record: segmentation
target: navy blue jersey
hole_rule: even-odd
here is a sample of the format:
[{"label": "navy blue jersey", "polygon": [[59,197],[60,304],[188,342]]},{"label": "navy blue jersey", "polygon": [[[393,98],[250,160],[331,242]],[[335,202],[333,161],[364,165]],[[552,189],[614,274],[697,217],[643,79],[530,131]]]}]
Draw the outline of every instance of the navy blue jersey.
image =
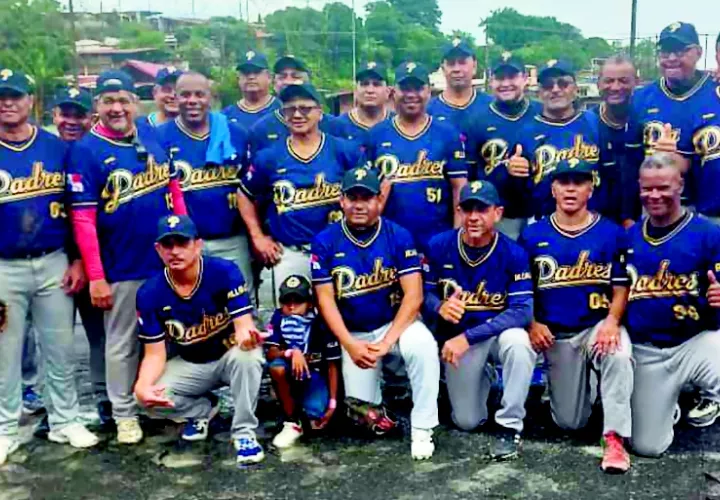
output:
[{"label": "navy blue jersey", "polygon": [[[284,142],[290,134],[287,125],[278,108],[259,119],[249,129],[250,154],[251,158],[259,152],[279,142]],[[331,125],[332,119],[328,115],[324,114],[319,126],[320,130],[324,132],[331,133]]]},{"label": "navy blue jersey", "polygon": [[465,179],[467,175],[467,163],[459,132],[452,126],[429,117],[426,127],[414,137],[407,136],[399,129],[396,117],[379,124],[371,129],[369,140],[366,146],[366,154],[373,167],[378,169],[381,178],[389,180],[392,187],[383,215],[409,230],[415,240],[421,247],[429,241],[431,237],[453,227],[453,200],[450,179]]},{"label": "navy blue jersey", "polygon": [[0,141],[0,222],[0,258],[9,259],[36,256],[63,248],[69,238],[69,228],[65,210],[66,197],[65,192],[66,176],[67,146],[57,137],[32,125],[32,133],[29,139],[20,144],[11,143]]},{"label": "navy blue jersey", "polygon": [[473,93],[470,99],[465,105],[459,106],[449,103],[444,97],[442,93],[432,98],[428,104],[427,112],[439,122],[447,121],[460,131],[469,118],[487,106],[492,101],[491,97],[484,93],[473,89]]},{"label": "navy blue jersey", "polygon": [[179,119],[159,126],[157,132],[162,147],[172,155],[173,161],[184,196],[189,215],[196,224],[200,237],[207,240],[230,237],[244,231],[244,226],[237,207],[236,193],[243,164],[246,160],[247,134],[240,126],[229,124],[231,141],[237,152],[236,158],[227,161],[222,165],[207,164],[206,157],[210,135],[198,136],[183,126]]},{"label": "navy blue jersey", "polygon": [[613,293],[613,286],[628,286],[629,282],[625,266],[626,242],[624,230],[608,219],[596,214],[593,222],[579,233],[568,233],[558,226],[553,215],[528,226],[524,231],[519,242],[526,250],[533,265],[535,318],[538,322],[546,324],[554,334],[576,334],[583,330],[594,326],[607,316]]},{"label": "navy blue jersey", "polygon": [[470,118],[462,130],[466,137],[466,152],[471,170],[470,175],[473,179],[488,180],[496,187],[504,203],[505,217],[512,218],[528,217],[532,214],[527,203],[529,194],[526,179],[511,176],[507,169],[507,164],[521,138],[520,131],[541,112],[541,107],[537,102],[526,100],[526,104],[517,115],[510,116],[500,111],[495,102],[491,103]]},{"label": "navy blue jersey", "polygon": [[662,347],[676,346],[704,330],[717,328],[716,312],[708,306],[706,295],[709,284],[707,277],[708,270],[720,277],[720,228],[705,218],[691,213],[685,221],[664,238],[654,240],[647,232],[648,219],[629,228],[629,244],[627,264],[631,285],[626,315],[627,326],[633,343],[647,343]]},{"label": "navy blue jersey", "polygon": [[274,312],[269,327],[270,335],[263,344],[267,346],[276,346],[281,349],[298,349],[304,354],[310,368],[315,370],[320,369],[324,361],[336,361],[341,359],[341,350],[337,338],[332,335],[323,324],[322,319],[313,312],[304,317],[283,315],[282,311],[279,309]]},{"label": "navy blue jersey", "polygon": [[531,162],[530,188],[532,192],[531,203],[533,215],[537,218],[551,214],[555,209],[555,202],[551,192],[551,181],[549,174],[554,171],[559,161],[574,158],[584,160],[595,167],[594,177],[595,191],[590,201],[590,208],[601,213],[612,213],[617,205],[619,197],[615,196],[614,190],[617,186],[613,177],[615,170],[611,159],[601,158],[601,143],[597,115],[585,112],[581,112],[568,120],[561,122],[550,121],[539,114],[522,129],[520,143],[523,148],[523,155]]},{"label": "navy blue jersey", "polygon": [[246,130],[250,130],[252,126],[264,117],[281,107],[281,102],[272,95],[265,105],[255,109],[249,109],[240,101],[224,108],[221,112],[226,115],[230,123],[234,123],[242,127]]},{"label": "navy blue jersey", "polygon": [[93,129],[73,146],[68,169],[68,189],[73,208],[97,208],[97,228],[102,263],[107,280],[111,282],[146,279],[162,267],[154,247],[158,220],[171,213],[171,200],[169,191],[170,169],[167,155],[156,139],[155,132],[147,135],[144,128],[138,128],[139,139],[147,152],[143,155],[132,144],[103,137]]},{"label": "navy blue jersey", "polygon": [[344,220],[327,228],[315,238],[312,244],[311,271],[314,285],[333,283],[335,298],[346,327],[352,332],[370,332],[393,321],[402,299],[400,277],[421,271],[418,253],[409,232],[388,220],[381,218],[375,231],[365,240],[358,240],[346,225]]},{"label": "navy blue jersey", "polygon": [[270,235],[284,245],[306,245],[330,223],[338,221],[341,216],[339,201],[341,193],[341,182],[345,172],[362,164],[362,156],[358,148],[344,140],[323,134],[319,149],[311,158],[303,159],[295,154],[288,139],[260,152],[242,179],[240,187],[244,193],[252,199],[269,199],[272,192],[272,199],[268,211],[268,223]]},{"label": "navy blue jersey", "polygon": [[[331,134],[338,137],[354,142],[360,146],[367,144],[369,137],[369,131],[371,128],[360,122],[354,109],[333,119],[331,123]],[[383,121],[392,118],[395,114],[386,109]]]},{"label": "navy blue jersey", "polygon": [[612,203],[616,208],[614,212],[606,211],[606,215],[619,222],[626,219],[634,219],[636,214],[640,214],[639,200],[634,189],[629,189],[634,181],[631,174],[632,169],[626,168],[625,146],[626,134],[626,124],[613,121],[607,113],[605,102],[588,111],[596,116],[599,124],[600,142],[600,156],[604,162],[613,164],[615,172],[612,177],[618,183],[614,193],[623,197],[619,203]]},{"label": "navy blue jersey", "polygon": [[716,86],[714,97],[703,110],[702,114],[697,117],[697,124],[692,139],[695,154],[692,166],[692,173],[691,178],[694,184],[694,199],[697,210],[703,214],[715,217],[720,216],[720,86]]},{"label": "navy blue jersey", "polygon": [[468,254],[468,248],[462,240],[463,229],[446,231],[432,239],[424,262],[425,284],[426,293],[435,295],[442,301],[453,295],[459,287],[462,291],[459,298],[465,303],[465,313],[458,325],[447,324],[442,326],[443,333],[453,336],[492,322],[498,316],[513,306],[514,302],[532,299],[532,283],[529,262],[526,254],[522,248],[503,234],[496,233],[490,245],[476,258]]}]

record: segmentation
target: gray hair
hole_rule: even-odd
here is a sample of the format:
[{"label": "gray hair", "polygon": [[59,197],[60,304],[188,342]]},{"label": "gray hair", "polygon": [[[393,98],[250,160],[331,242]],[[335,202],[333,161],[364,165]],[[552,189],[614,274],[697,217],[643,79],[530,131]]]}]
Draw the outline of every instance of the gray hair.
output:
[{"label": "gray hair", "polygon": [[668,168],[672,168],[680,171],[680,170],[677,164],[677,154],[661,152],[659,153],[655,153],[645,158],[640,167],[641,170],[646,170]]}]

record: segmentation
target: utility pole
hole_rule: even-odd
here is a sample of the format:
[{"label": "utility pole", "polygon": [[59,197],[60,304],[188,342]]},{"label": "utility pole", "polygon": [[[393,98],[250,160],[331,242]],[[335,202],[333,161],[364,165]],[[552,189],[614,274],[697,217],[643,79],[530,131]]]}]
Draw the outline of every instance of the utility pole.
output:
[{"label": "utility pole", "polygon": [[351,4],[352,12],[352,76],[354,80],[356,73],[356,23],[355,4],[355,0],[352,0]]},{"label": "utility pole", "polygon": [[68,6],[70,23],[71,31],[72,45],[73,65],[73,76],[75,85],[79,85],[79,62],[76,43],[77,41],[77,34],[75,20],[75,16],[73,0],[68,0]]},{"label": "utility pole", "polygon": [[486,22],[485,27],[485,69],[484,73],[485,87],[485,92],[488,92],[489,88],[489,76],[490,72],[489,68],[490,64],[489,45],[489,40],[488,29],[489,27]]},{"label": "utility pole", "polygon": [[637,12],[637,0],[632,0],[631,19],[630,49],[630,58],[634,60],[635,55],[636,41],[636,34]]}]

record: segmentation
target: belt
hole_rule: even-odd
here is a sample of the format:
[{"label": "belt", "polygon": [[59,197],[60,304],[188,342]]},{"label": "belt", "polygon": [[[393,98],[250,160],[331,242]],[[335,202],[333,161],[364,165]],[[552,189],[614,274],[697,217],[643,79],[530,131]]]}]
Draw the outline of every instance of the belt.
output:
[{"label": "belt", "polygon": [[297,252],[307,253],[311,253],[311,244],[305,244],[303,245],[283,245],[284,247]]},{"label": "belt", "polygon": [[26,252],[21,252],[15,253],[8,255],[4,254],[0,254],[0,259],[9,260],[28,260],[40,258],[48,255],[57,251],[61,249],[62,247],[58,248],[48,249],[39,249],[33,250]]}]

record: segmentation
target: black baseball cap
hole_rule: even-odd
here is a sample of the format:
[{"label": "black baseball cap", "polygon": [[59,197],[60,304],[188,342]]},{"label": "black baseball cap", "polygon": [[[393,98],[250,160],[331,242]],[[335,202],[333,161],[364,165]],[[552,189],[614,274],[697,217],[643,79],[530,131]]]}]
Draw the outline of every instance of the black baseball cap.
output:
[{"label": "black baseball cap", "polygon": [[692,45],[699,45],[699,36],[693,24],[680,22],[675,22],[666,27],[661,31],[657,45],[662,46],[667,44],[678,45],[685,47]]},{"label": "black baseball cap", "polygon": [[566,160],[561,160],[550,174],[551,181],[562,177],[571,178],[580,178],[592,180],[594,169],[593,165],[584,160],[574,158]]},{"label": "black baseball cap", "polygon": [[246,52],[243,58],[238,63],[236,67],[237,70],[243,73],[251,73],[269,69],[269,65],[268,60],[265,54],[251,50]]},{"label": "black baseball cap", "polygon": [[169,66],[161,69],[157,72],[155,83],[158,85],[162,86],[169,83],[176,83],[178,79],[183,73],[183,71],[173,66]]},{"label": "black baseball cap", "polygon": [[384,65],[380,63],[373,61],[369,61],[362,64],[358,70],[355,76],[355,81],[360,81],[366,78],[374,78],[381,81],[387,82],[387,71]]},{"label": "black baseball cap", "polygon": [[279,288],[279,302],[284,303],[291,297],[295,297],[299,298],[301,302],[310,302],[312,298],[312,286],[307,277],[300,275],[290,275],[281,284]]},{"label": "black baseball cap", "polygon": [[300,59],[292,55],[286,55],[279,58],[275,63],[273,67],[273,73],[279,73],[284,69],[289,67],[306,73],[311,74],[309,67]]},{"label": "black baseball cap", "polygon": [[313,85],[309,83],[302,83],[300,84],[294,84],[288,85],[279,93],[279,99],[284,103],[296,98],[307,98],[313,100],[319,104],[323,103],[320,95]]},{"label": "black baseball cap", "polygon": [[411,62],[406,62],[397,67],[395,71],[395,83],[398,85],[405,81],[412,80],[418,81],[424,85],[429,85],[429,74],[427,69],[421,64],[410,61]]},{"label": "black baseball cap", "polygon": [[357,167],[345,173],[342,182],[342,192],[346,193],[351,190],[357,188],[364,189],[375,195],[380,194],[380,181],[377,173],[374,169],[370,169],[363,167]]},{"label": "black baseball cap", "polygon": [[91,93],[86,89],[75,87],[66,87],[58,90],[54,96],[53,107],[68,105],[76,106],[86,112],[92,111],[93,106]]},{"label": "black baseball cap", "polygon": [[33,94],[34,82],[29,76],[22,72],[9,69],[10,68],[2,68],[0,71],[0,91],[4,90],[18,93],[24,95]]},{"label": "black baseball cap", "polygon": [[475,52],[468,42],[459,38],[455,38],[449,43],[445,45],[443,52],[443,60],[460,57],[476,57]]},{"label": "black baseball cap", "polygon": [[160,219],[158,223],[158,235],[155,241],[159,242],[164,239],[172,236],[190,239],[196,239],[198,235],[197,227],[190,217],[186,215],[169,215]]},{"label": "black baseball cap", "polygon": [[96,95],[100,95],[104,93],[110,92],[127,91],[132,93],[136,93],[133,78],[127,73],[121,70],[108,70],[101,73],[98,78],[96,84]]},{"label": "black baseball cap", "polygon": [[492,182],[475,180],[467,184],[461,189],[459,203],[461,207],[465,204],[472,201],[480,203],[487,206],[496,206],[501,205],[499,194]]},{"label": "black baseball cap", "polygon": [[575,79],[575,71],[572,64],[568,61],[563,59],[553,59],[548,61],[547,61],[538,74],[538,80],[541,81],[548,77],[565,76],[571,76]]},{"label": "black baseball cap", "polygon": [[505,51],[501,54],[500,58],[494,61],[492,68],[492,73],[494,74],[502,72],[511,73],[525,73],[525,65],[523,60],[519,57],[514,55],[510,52]]}]

